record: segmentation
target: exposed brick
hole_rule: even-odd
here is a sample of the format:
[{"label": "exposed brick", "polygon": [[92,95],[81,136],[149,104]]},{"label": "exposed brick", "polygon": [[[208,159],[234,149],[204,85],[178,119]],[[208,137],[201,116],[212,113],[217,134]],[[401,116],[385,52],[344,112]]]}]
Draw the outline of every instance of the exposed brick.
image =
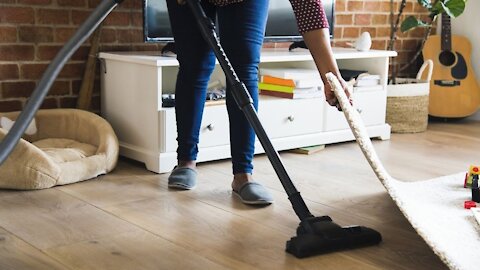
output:
[{"label": "exposed brick", "polygon": [[388,39],[390,38],[391,28],[389,27],[379,27],[375,28],[377,29],[377,37],[388,38]]},{"label": "exposed brick", "polygon": [[72,94],[77,95],[79,94],[80,89],[82,82],[82,80],[72,80],[71,83],[72,83],[71,88],[72,86]]},{"label": "exposed brick", "polygon": [[[47,65],[55,56],[65,42],[69,40],[78,27],[90,15],[93,8],[97,7],[102,0],[0,0],[0,4],[5,4],[0,9],[0,62],[0,80],[7,82],[32,82],[38,80],[42,75]],[[390,33],[389,21],[390,1],[386,0],[375,1],[371,0],[336,0],[335,6],[336,14],[334,36],[334,45],[345,47],[347,42],[351,42],[359,36],[361,32],[368,31],[373,37],[373,49],[386,49]],[[125,0],[107,19],[103,25],[100,48],[101,51],[150,51],[159,50],[163,45],[159,43],[143,43],[143,34],[142,1],[134,0]],[[88,40],[74,54],[50,90],[49,97],[43,106],[50,108],[75,106],[88,54],[90,44]],[[395,45],[395,49],[403,54],[398,60],[407,59],[412,56],[420,39],[420,29],[416,32],[402,33],[398,31],[398,39]],[[424,8],[418,5],[416,0],[409,0],[405,9],[406,15],[413,15],[423,18],[428,15]],[[99,110],[100,100],[99,72],[97,71],[92,102],[92,110]],[[35,36],[24,31],[20,39],[19,28],[25,29],[37,27],[52,28],[52,34],[43,34],[37,31]],[[13,97],[6,101],[18,106],[12,110],[20,109],[26,97]],[[289,41],[280,43],[267,43],[262,47],[274,47],[284,49],[289,46]],[[17,42],[27,42],[32,43],[9,49]],[[5,61],[29,61],[26,63],[5,63]],[[16,92],[21,96],[27,96],[28,91],[23,89],[24,93]],[[395,1],[396,12],[400,1]],[[0,99],[0,111],[4,100]],[[42,42],[53,42],[53,44],[46,44]]]},{"label": "exposed brick", "polygon": [[385,40],[372,40],[372,44],[371,48],[374,49],[381,50],[385,50],[387,45],[387,41]]},{"label": "exposed brick", "polygon": [[334,32],[334,39],[339,39],[343,37],[343,28],[341,27],[335,27]]},{"label": "exposed brick", "polygon": [[70,94],[70,81],[60,81],[58,80],[54,82],[50,90],[49,91],[49,95],[54,96],[62,96]]},{"label": "exposed brick", "polygon": [[354,19],[355,26],[356,25],[371,25],[372,17],[372,15],[370,14],[355,14]]},{"label": "exposed brick", "polygon": [[394,50],[397,51],[397,52],[402,50],[402,48],[403,40],[397,40],[394,44]]},{"label": "exposed brick", "polygon": [[12,42],[16,42],[17,40],[17,31],[15,27],[1,26],[0,27],[0,42],[6,42],[4,43]]},{"label": "exposed brick", "polygon": [[117,37],[119,42],[124,43],[128,43],[143,42],[143,35],[142,31],[138,30],[126,29],[128,30],[117,29]]},{"label": "exposed brick", "polygon": [[62,70],[59,75],[59,78],[81,78],[84,72],[84,63],[67,63]]},{"label": "exposed brick", "polygon": [[20,70],[21,78],[24,79],[36,80],[40,79],[43,74],[48,66],[48,64],[32,63],[34,64],[21,64],[20,66]]},{"label": "exposed brick", "polygon": [[418,28],[408,31],[408,36],[411,37],[417,37],[419,38],[424,36],[425,34],[426,28],[418,27],[420,28]]},{"label": "exposed brick", "polygon": [[130,51],[132,50],[132,46],[123,44],[119,45],[110,44],[106,45],[103,45],[102,47],[102,51],[112,51],[110,52],[119,51]]},{"label": "exposed brick", "polygon": [[36,57],[37,59],[42,61],[45,60],[52,60],[56,55],[62,47],[63,46],[53,45],[39,45],[37,48],[37,52]]},{"label": "exposed brick", "polygon": [[[42,60],[52,60],[58,53],[62,47],[63,46],[53,45],[39,45],[37,51],[37,59]],[[81,46],[72,56],[69,60],[75,60],[82,61],[86,60],[87,57],[89,52],[89,46]]]},{"label": "exposed brick", "polygon": [[18,27],[18,31],[19,39],[20,42],[28,42],[35,43],[48,42],[52,42],[54,38],[53,37],[53,29],[50,27],[25,26],[24,26],[20,26],[22,27]]},{"label": "exposed brick", "polygon": [[353,15],[349,14],[340,14],[335,16],[336,21],[335,19],[335,25],[352,25],[353,23]]},{"label": "exposed brick", "polygon": [[404,40],[402,43],[402,49],[409,51],[413,51],[416,50],[420,43],[420,40]]},{"label": "exposed brick", "polygon": [[414,4],[413,11],[413,12],[417,13],[426,12],[426,9],[422,6],[418,4],[416,4],[415,6]]},{"label": "exposed brick", "polygon": [[30,45],[0,45],[0,61],[24,61],[33,60],[34,58],[34,46]]},{"label": "exposed brick", "polygon": [[390,23],[386,20],[388,20],[388,16],[387,15],[373,14],[372,17],[372,24],[377,25],[381,25]]},{"label": "exposed brick", "polygon": [[0,111],[3,112],[20,111],[22,108],[22,102],[18,100],[11,100],[7,101],[0,101]]},{"label": "exposed brick", "polygon": [[76,28],[67,28],[59,27],[61,28],[56,28],[54,31],[54,40],[55,42],[64,43],[68,41],[73,35],[76,31]]},{"label": "exposed brick", "polygon": [[[142,43],[143,44],[134,45],[132,46],[132,50],[135,51],[159,51],[161,50],[161,46],[160,44]],[[265,48],[282,48],[283,43],[276,43],[270,42],[272,43],[266,43],[264,47]],[[288,49],[288,45],[289,45],[288,43],[287,47]]]},{"label": "exposed brick", "polygon": [[350,0],[349,2],[348,0],[347,9],[349,11],[363,11],[364,2],[362,1],[354,1]]},{"label": "exposed brick", "polygon": [[34,12],[33,8],[29,7],[2,7],[0,10],[0,23],[34,23]]},{"label": "exposed brick", "polygon": [[35,88],[36,84],[32,81],[17,81],[13,82],[3,82],[2,85],[2,97],[5,98],[12,98],[27,97],[31,96],[31,94]]},{"label": "exposed brick", "polygon": [[18,79],[19,77],[19,70],[17,65],[15,64],[0,64],[0,80],[5,80]]},{"label": "exposed brick", "polygon": [[[388,1],[383,1],[380,3],[378,3],[378,11],[381,12],[390,12],[390,2]],[[395,2],[395,11],[398,11],[398,6],[399,2]]]},{"label": "exposed brick", "polygon": [[336,0],[335,5],[335,11],[338,12],[346,11],[346,5],[347,7],[346,0]]},{"label": "exposed brick", "polygon": [[104,25],[115,26],[125,26],[130,24],[130,13],[128,12],[120,12],[116,11],[118,12],[113,12],[107,17],[103,23]]},{"label": "exposed brick", "polygon": [[141,12],[135,13],[132,12],[131,20],[131,25],[135,27],[142,27],[143,25],[143,16]]},{"label": "exposed brick", "polygon": [[52,0],[18,0],[19,5],[20,4],[37,5],[48,5],[52,3]]},{"label": "exposed brick", "polygon": [[46,98],[42,104],[40,108],[43,109],[51,109],[58,108],[58,104],[57,99],[53,98]]},{"label": "exposed brick", "polygon": [[[72,10],[71,13],[72,23],[78,25],[82,24],[87,18],[91,13],[91,11],[79,10]],[[112,15],[110,14],[108,17],[109,17]]]},{"label": "exposed brick", "polygon": [[378,12],[380,11],[380,3],[379,1],[375,1],[373,2],[366,2],[365,1],[363,10],[365,11]]},{"label": "exposed brick", "polygon": [[114,29],[106,28],[102,28],[100,36],[100,42],[105,43],[112,43],[117,41],[116,34],[116,30]]},{"label": "exposed brick", "polygon": [[360,34],[360,28],[352,27],[345,27],[343,30],[343,38],[358,38]]},{"label": "exposed brick", "polygon": [[61,99],[60,97],[59,103],[61,108],[75,108],[76,106],[77,101],[77,97],[62,97]]},{"label": "exposed brick", "polygon": [[65,24],[69,24],[70,18],[69,13],[70,12],[66,10],[48,9],[38,9],[37,12],[37,23],[40,24],[52,24],[56,25]]},{"label": "exposed brick", "polygon": [[404,7],[404,12],[408,13],[409,12],[413,12],[414,10],[414,6],[412,2],[407,2],[405,8]]},{"label": "exposed brick", "polygon": [[140,9],[142,6],[142,1],[134,0],[125,0],[119,7],[123,9]]},{"label": "exposed brick", "polygon": [[72,55],[71,60],[75,61],[76,60],[81,61],[85,61],[88,57],[89,52],[90,48],[90,46],[82,46]]},{"label": "exposed brick", "polygon": [[84,0],[57,0],[58,5],[62,6],[73,7],[86,7],[86,1]]},{"label": "exposed brick", "polygon": [[88,0],[88,7],[90,8],[94,8],[98,6],[100,4],[101,0]]}]

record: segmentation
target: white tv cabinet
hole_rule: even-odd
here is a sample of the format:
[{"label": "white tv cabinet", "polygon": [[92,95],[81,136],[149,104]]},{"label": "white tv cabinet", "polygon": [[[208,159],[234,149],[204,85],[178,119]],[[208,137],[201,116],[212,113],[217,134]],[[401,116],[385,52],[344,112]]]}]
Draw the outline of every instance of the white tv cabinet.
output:
[{"label": "white tv cabinet", "polygon": [[[161,94],[173,93],[178,69],[178,61],[173,57],[163,57],[157,52],[123,52],[107,53],[103,52],[99,54],[102,62],[101,81],[101,113],[113,127],[119,139],[121,155],[146,163],[147,170],[159,173],[171,171],[176,163],[176,128],[174,108],[162,108]],[[307,146],[348,141],[354,139],[342,113],[331,107],[322,98],[293,100],[272,97],[260,96],[259,109],[259,116],[276,149],[283,150]],[[386,90],[389,57],[396,56],[396,52],[372,50],[365,52],[359,52],[352,49],[334,48],[334,54],[340,68],[366,70],[373,74],[380,74],[382,87],[368,88],[353,93],[355,106],[360,110],[370,136],[385,140],[390,138],[390,126],[385,123],[386,97]],[[206,105],[201,127],[198,162],[230,158],[228,123],[228,118],[225,105]],[[262,51],[260,67],[282,67],[315,68],[314,62],[308,51],[301,49],[291,53],[284,49],[267,49]],[[211,80],[220,80],[224,85],[225,81],[221,68],[217,65]],[[261,145],[257,142],[256,153],[263,153]]]}]

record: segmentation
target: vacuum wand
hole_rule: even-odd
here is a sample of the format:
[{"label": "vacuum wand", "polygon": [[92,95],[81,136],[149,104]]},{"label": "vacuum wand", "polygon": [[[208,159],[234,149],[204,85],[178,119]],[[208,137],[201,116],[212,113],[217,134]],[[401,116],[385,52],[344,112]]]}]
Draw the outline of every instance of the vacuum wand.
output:
[{"label": "vacuum wand", "polygon": [[311,214],[302,197],[293,184],[281,161],[278,153],[274,148],[260,121],[256,112],[250,95],[246,87],[239,79],[234,69],[228,59],[219,41],[215,31],[215,26],[211,20],[206,16],[199,0],[186,0],[187,3],[194,15],[204,39],[212,49],[219,63],[225,74],[228,83],[230,84],[232,93],[237,104],[244,113],[248,121],[254,130],[286,192],[295,212],[301,221],[297,229],[297,236],[291,238],[286,245],[286,251],[300,258],[345,249],[349,249],[358,247],[378,244],[381,240],[381,234],[367,227],[359,226],[341,227],[333,222],[329,216],[315,217]]},{"label": "vacuum wand", "polygon": [[245,85],[239,79],[234,69],[228,59],[218,39],[213,22],[206,16],[199,0],[188,0],[186,1],[193,13],[203,36],[212,49],[217,59],[225,74],[226,78],[232,89],[232,93],[237,104],[244,113],[248,121],[254,130],[271,163],[283,186],[289,198],[298,217],[302,220],[313,216],[309,211],[304,201],[290,179],[286,170],[281,161],[278,153],[274,148],[260,121],[256,112],[250,95]]}]

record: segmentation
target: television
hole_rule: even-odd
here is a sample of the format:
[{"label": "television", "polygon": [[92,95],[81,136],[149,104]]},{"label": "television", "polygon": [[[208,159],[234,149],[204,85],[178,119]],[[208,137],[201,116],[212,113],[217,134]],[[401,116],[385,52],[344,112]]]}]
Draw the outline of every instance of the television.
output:
[{"label": "television", "polygon": [[[269,5],[269,10],[264,42],[302,41],[302,37],[298,31],[296,20],[289,0],[272,0]],[[173,36],[169,20],[167,8],[165,0],[143,0],[143,22],[144,40],[147,42],[173,42]],[[335,0],[322,0],[330,27],[330,35],[333,36],[334,26]]]}]

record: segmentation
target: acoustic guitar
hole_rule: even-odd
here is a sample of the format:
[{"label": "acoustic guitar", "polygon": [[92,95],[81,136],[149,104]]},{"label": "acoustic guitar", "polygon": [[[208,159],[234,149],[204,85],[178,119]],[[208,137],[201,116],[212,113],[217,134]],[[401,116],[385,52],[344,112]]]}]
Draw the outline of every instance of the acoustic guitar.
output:
[{"label": "acoustic guitar", "polygon": [[451,35],[451,25],[450,18],[447,14],[442,14],[442,24],[441,35],[433,35],[428,38],[422,51],[424,59],[431,59],[434,63],[432,78],[430,82],[429,113],[431,116],[451,118],[464,117],[474,114],[478,109],[480,105],[480,89],[474,74],[471,63],[471,44],[468,39],[462,36]]}]

